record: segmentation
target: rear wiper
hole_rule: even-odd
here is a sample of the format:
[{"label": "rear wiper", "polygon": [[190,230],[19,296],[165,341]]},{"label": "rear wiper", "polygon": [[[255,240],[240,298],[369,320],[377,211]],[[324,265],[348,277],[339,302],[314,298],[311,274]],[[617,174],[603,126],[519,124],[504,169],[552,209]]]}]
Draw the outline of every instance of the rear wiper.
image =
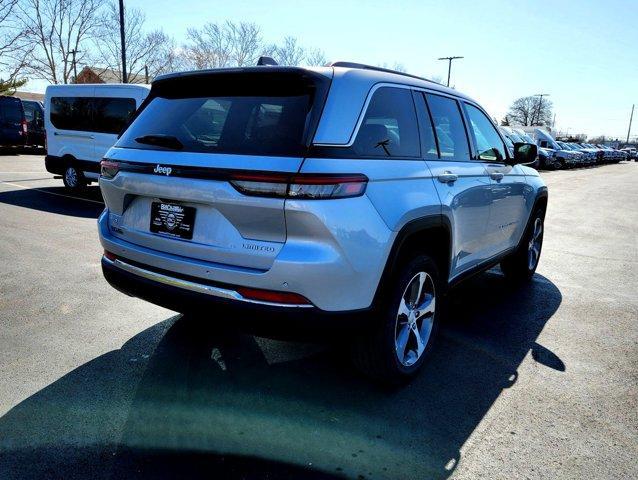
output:
[{"label": "rear wiper", "polygon": [[146,144],[178,150],[180,150],[183,148],[183,144],[174,136],[161,134],[150,134],[135,138],[135,141],[139,143]]}]

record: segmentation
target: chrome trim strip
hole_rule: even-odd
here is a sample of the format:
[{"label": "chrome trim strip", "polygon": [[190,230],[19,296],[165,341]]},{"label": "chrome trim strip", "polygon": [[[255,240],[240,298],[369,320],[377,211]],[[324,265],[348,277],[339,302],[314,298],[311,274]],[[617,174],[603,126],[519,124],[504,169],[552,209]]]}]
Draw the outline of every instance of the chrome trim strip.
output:
[{"label": "chrome trim strip", "polygon": [[188,290],[221,298],[262,305],[291,308],[313,308],[313,305],[299,304],[285,304],[255,300],[246,298],[236,291],[193,282],[169,276],[131,265],[118,259],[114,260],[103,257],[104,261],[111,265],[138,276],[167,285]]}]

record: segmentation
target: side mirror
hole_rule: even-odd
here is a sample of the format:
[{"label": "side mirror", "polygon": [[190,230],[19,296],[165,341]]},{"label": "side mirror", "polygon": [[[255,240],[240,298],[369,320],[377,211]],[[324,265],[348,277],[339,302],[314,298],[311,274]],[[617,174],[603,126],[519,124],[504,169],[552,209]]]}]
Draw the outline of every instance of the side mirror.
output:
[{"label": "side mirror", "polygon": [[526,164],[533,163],[536,159],[538,154],[538,150],[536,145],[527,143],[520,143],[516,142],[518,143],[514,143],[514,157],[512,163],[513,165],[520,164]]}]

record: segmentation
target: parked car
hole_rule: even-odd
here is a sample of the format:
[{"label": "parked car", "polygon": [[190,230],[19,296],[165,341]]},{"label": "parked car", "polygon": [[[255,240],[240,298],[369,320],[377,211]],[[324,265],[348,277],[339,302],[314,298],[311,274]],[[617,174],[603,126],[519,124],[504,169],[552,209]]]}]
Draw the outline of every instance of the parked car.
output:
[{"label": "parked car", "polygon": [[638,161],[638,150],[634,147],[626,147],[621,149],[621,151],[625,152],[627,156],[627,160],[632,160]]},{"label": "parked car", "polygon": [[27,134],[27,124],[24,109],[22,103],[18,98],[10,96],[0,96],[0,147],[21,147],[25,145]]},{"label": "parked car", "polygon": [[573,143],[560,141],[556,141],[563,149],[578,152],[582,154],[582,160],[581,165],[588,166],[596,163],[596,153],[583,148]]},{"label": "parked car", "polygon": [[542,129],[538,128],[534,130],[533,136],[538,146],[552,151],[556,169],[561,169],[583,165],[583,156],[580,152],[576,152],[570,149],[565,149],[557,143],[551,135]]},{"label": "parked car", "polygon": [[[549,170],[553,170],[561,168],[561,164],[556,157],[556,151],[538,146],[538,168]],[[535,144],[535,140],[527,133],[521,129],[511,128],[512,131],[517,134],[520,139],[525,142]]]},{"label": "parked car", "polygon": [[44,108],[42,103],[34,100],[22,100],[27,126],[27,136],[25,144],[28,146],[38,146],[45,147],[46,143],[46,135],[44,125]]},{"label": "parked car", "polygon": [[149,87],[145,85],[119,84],[100,84],[98,85],[54,85],[47,87],[45,98],[45,124],[47,139],[47,154],[45,158],[46,169],[51,173],[61,175],[65,186],[71,190],[77,190],[98,179],[99,173],[99,162],[110,147],[115,143],[118,135],[128,123],[149,92]]},{"label": "parked car", "polygon": [[[465,278],[499,263],[508,279],[527,280],[534,274],[541,252],[547,188],[536,171],[523,165],[535,161],[537,146],[517,142],[511,156],[497,128],[479,104],[460,92],[417,77],[369,66],[340,62],[327,67],[297,68],[276,66],[210,70],[164,75],[154,81],[149,98],[102,162],[100,185],[107,206],[98,221],[104,276],[112,286],[126,293],[181,312],[196,312],[207,322],[257,320],[262,330],[291,320],[290,325],[333,326],[344,339],[350,327],[354,362],[366,373],[377,380],[393,383],[414,376],[430,350],[439,324],[444,292]],[[220,309],[246,313],[226,317]]]}]

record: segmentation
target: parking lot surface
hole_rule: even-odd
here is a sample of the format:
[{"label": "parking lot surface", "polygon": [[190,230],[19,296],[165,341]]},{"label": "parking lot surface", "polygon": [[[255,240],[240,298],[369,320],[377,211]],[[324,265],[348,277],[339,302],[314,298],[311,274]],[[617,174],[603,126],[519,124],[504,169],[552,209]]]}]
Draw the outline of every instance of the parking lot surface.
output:
[{"label": "parking lot surface", "polygon": [[543,255],[533,283],[522,289],[508,284],[497,269],[475,278],[452,293],[449,317],[428,364],[413,383],[397,391],[381,390],[358,376],[339,347],[291,343],[218,332],[209,325],[234,321],[211,312],[207,318],[186,318],[116,292],[102,278],[95,220],[103,208],[97,186],[72,199],[44,168],[42,155],[0,155],[0,478],[370,478],[405,479],[448,478],[638,478],[638,162],[542,174],[550,190]]}]

